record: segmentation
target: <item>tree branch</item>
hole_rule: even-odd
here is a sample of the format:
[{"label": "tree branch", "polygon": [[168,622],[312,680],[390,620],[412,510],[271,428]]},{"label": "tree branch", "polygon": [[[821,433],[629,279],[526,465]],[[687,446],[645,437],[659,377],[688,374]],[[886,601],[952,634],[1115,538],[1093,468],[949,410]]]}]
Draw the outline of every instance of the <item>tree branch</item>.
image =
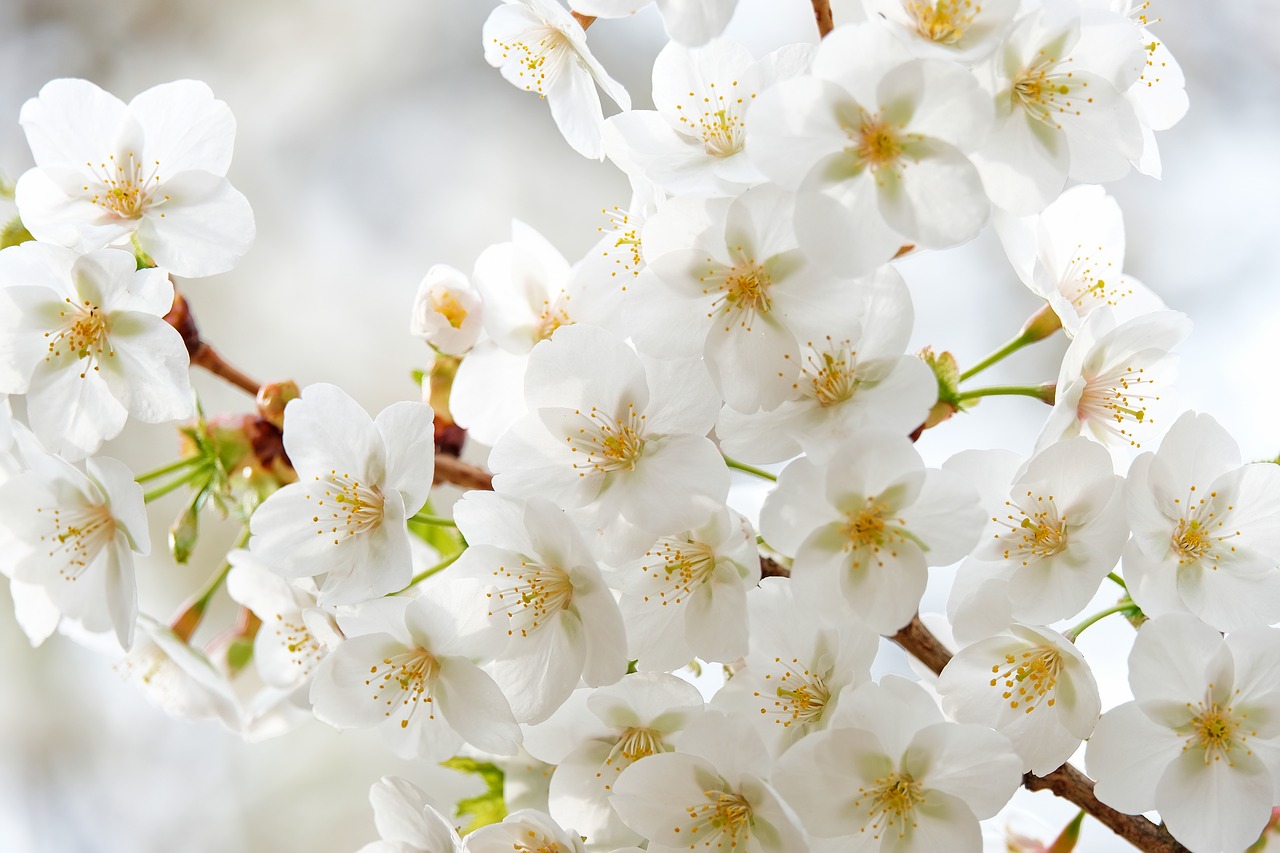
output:
[{"label": "tree branch", "polygon": [[481,468],[464,463],[453,456],[437,453],[435,457],[434,483],[447,483],[459,486],[465,489],[493,490],[493,475]]},{"label": "tree branch", "polygon": [[[1024,774],[1022,784],[1030,791],[1046,790],[1077,805],[1140,850],[1150,853],[1185,853],[1186,849],[1172,837],[1163,825],[1158,825],[1139,815],[1123,814],[1100,802],[1094,794],[1094,782],[1069,763],[1042,777],[1029,773]],[[940,673],[951,658],[951,653],[924,625],[917,614],[912,620],[892,637],[893,641],[924,663],[935,673]]]},{"label": "tree branch", "polygon": [[192,365],[201,367],[218,376],[252,395],[256,396],[260,388],[260,384],[228,363],[211,347],[201,340],[189,357]]},{"label": "tree branch", "polygon": [[830,4],[830,0],[812,0],[812,4],[820,38],[825,38],[834,28],[834,24],[832,12]]}]

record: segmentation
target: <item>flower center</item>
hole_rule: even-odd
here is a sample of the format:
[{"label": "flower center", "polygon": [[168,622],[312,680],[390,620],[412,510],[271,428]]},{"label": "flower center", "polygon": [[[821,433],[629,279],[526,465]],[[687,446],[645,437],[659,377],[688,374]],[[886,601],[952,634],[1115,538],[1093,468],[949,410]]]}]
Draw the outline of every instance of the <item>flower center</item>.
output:
[{"label": "flower center", "polygon": [[905,772],[894,772],[877,780],[875,786],[869,790],[860,787],[859,794],[871,800],[868,815],[869,823],[863,826],[861,831],[866,832],[870,827],[874,838],[879,839],[887,832],[895,831],[900,839],[915,822],[913,817],[914,809],[925,801],[925,796],[920,784]]},{"label": "flower center", "polygon": [[968,0],[938,0],[934,3],[913,1],[907,4],[908,14],[915,20],[917,32],[923,37],[938,44],[952,45],[961,40],[977,14],[981,12],[982,7]]},{"label": "flower center", "polygon": [[514,853],[570,853],[565,847],[555,840],[531,828],[526,828],[525,837],[514,842],[512,849]]},{"label": "flower center", "polygon": [[492,573],[501,583],[508,584],[497,590],[486,594],[491,601],[490,616],[499,611],[508,615],[508,636],[517,634],[526,637],[571,605],[574,592],[573,584],[568,573],[558,567],[529,563],[522,560],[518,568],[510,569],[501,565]]},{"label": "flower center", "polygon": [[1022,108],[1037,120],[1051,127],[1058,128],[1062,127],[1052,115],[1056,113],[1077,112],[1073,101],[1067,98],[1072,91],[1066,80],[1069,75],[1053,74],[1058,59],[1043,53],[1040,59],[1020,72],[1013,80],[1010,96],[1013,106]]},{"label": "flower center", "polygon": [[563,304],[568,298],[562,291],[553,304],[550,300],[544,300],[542,310],[534,324],[534,343],[550,338],[559,327],[573,323]]},{"label": "flower center", "polygon": [[1038,646],[1020,651],[1019,654],[1007,653],[1003,662],[992,666],[993,677],[990,681],[990,686],[1001,689],[1003,698],[1009,701],[1010,708],[1016,710],[1020,708],[1027,714],[1038,708],[1042,700],[1047,708],[1056,704],[1056,686],[1062,667],[1061,652],[1050,646]]},{"label": "flower center", "polygon": [[99,370],[98,362],[104,355],[113,358],[115,354],[108,339],[110,324],[106,313],[99,307],[86,300],[79,304],[73,303],[70,298],[66,298],[64,308],[58,312],[61,326],[43,334],[48,340],[45,361],[50,362],[70,355],[79,360],[89,359],[89,365],[82,370],[80,377],[85,378],[90,368],[95,371]]},{"label": "flower center", "polygon": [[856,153],[859,159],[868,164],[874,170],[896,163],[903,151],[901,140],[889,125],[879,115],[873,116],[864,111],[861,115],[861,121],[855,137]]},{"label": "flower center", "polygon": [[[755,696],[764,702],[760,710],[761,715],[775,715],[774,723],[787,728],[797,723],[802,724],[813,723],[820,720],[830,699],[830,692],[821,674],[808,670],[794,657],[788,665],[783,665],[781,675],[774,673],[764,673],[764,679],[771,684],[777,684],[772,694],[755,692]],[[775,658],[775,664],[782,664],[781,658]]]},{"label": "flower center", "polygon": [[856,353],[840,348],[821,353],[809,353],[802,368],[802,381],[807,381],[809,387],[802,389],[799,381],[795,387],[814,400],[823,408],[839,405],[852,397],[860,384],[856,368]]},{"label": "flower center", "polygon": [[653,729],[641,727],[630,727],[624,729],[606,758],[603,765],[596,774],[597,779],[604,779],[607,771],[612,771],[604,785],[606,790],[612,790],[612,782],[616,776],[633,763],[641,758],[668,751],[661,734]]},{"label": "flower center", "polygon": [[287,619],[281,614],[275,614],[274,635],[288,653],[290,662],[298,669],[297,677],[305,678],[323,657],[323,648],[302,621],[296,623]]},{"label": "flower center", "polygon": [[1222,707],[1215,700],[1208,699],[1199,704],[1198,710],[1189,725],[1183,726],[1179,730],[1187,735],[1183,750],[1202,750],[1205,764],[1226,758],[1228,765],[1232,763],[1230,754],[1233,749],[1239,747],[1248,752],[1247,742],[1256,732],[1243,729],[1245,715],[1236,715],[1230,707]]},{"label": "flower center", "polygon": [[66,581],[76,581],[116,534],[116,522],[107,505],[93,505],[75,509],[38,507],[37,511],[47,525],[44,533],[39,534],[39,541],[49,549],[48,556],[59,562],[58,575]]},{"label": "flower center", "polygon": [[366,484],[346,474],[338,475],[335,469],[328,476],[314,478],[317,485],[307,492],[307,499],[316,501],[317,513],[313,518],[318,535],[333,535],[333,545],[338,545],[344,536],[349,537],[377,528],[382,523],[384,500],[383,495],[376,485]]},{"label": "flower center", "polygon": [[[589,473],[604,474],[635,470],[637,460],[642,456],[645,440],[643,436],[645,415],[638,415],[633,404],[628,404],[626,417],[617,420],[593,407],[585,416],[588,423],[580,427],[576,435],[565,436],[572,453],[585,455],[581,457],[571,465],[583,477]],[[575,414],[584,415],[580,410],[575,410]]]},{"label": "flower center", "polygon": [[692,848],[697,842],[706,847],[737,849],[740,844],[744,850],[750,837],[750,827],[752,820],[752,810],[748,801],[739,793],[712,789],[703,792],[707,802],[687,807],[687,814],[692,822],[688,830]]},{"label": "flower center", "polygon": [[772,283],[769,273],[760,265],[751,260],[746,263],[734,267],[726,278],[724,290],[725,294],[724,299],[740,311],[767,313],[772,306],[768,291]]},{"label": "flower center", "polygon": [[[1211,490],[1205,498],[1194,485],[1189,488],[1187,498],[1175,498],[1173,502],[1182,509],[1184,514],[1178,521],[1171,537],[1171,545],[1178,558],[1179,564],[1184,565],[1203,562],[1216,571],[1218,558],[1214,547],[1241,535],[1241,530],[1225,528],[1225,522],[1219,518],[1221,507],[1217,502],[1218,492]],[[1226,513],[1234,510],[1234,505],[1226,505]],[[1225,544],[1230,551],[1236,550],[1233,545]]]},{"label": "flower center", "polygon": [[438,659],[422,648],[412,648],[383,659],[370,667],[370,676],[364,683],[373,687],[372,701],[376,704],[386,706],[384,714],[388,718],[404,713],[399,725],[406,729],[415,711],[425,704],[429,721],[434,719],[434,701],[431,694],[440,669]]},{"label": "flower center", "polygon": [[1085,377],[1085,387],[1077,405],[1077,419],[1082,422],[1088,421],[1112,433],[1135,448],[1142,447],[1132,431],[1134,426],[1146,422],[1148,401],[1159,401],[1161,397],[1146,392],[1156,381],[1145,376],[1145,368],[1126,366],[1104,371],[1092,377]]},{"label": "flower center", "polygon": [[[609,217],[608,229],[615,237],[613,248],[616,252],[606,249],[604,254],[607,258],[612,257],[614,263],[620,266],[624,274],[629,273],[631,277],[638,276],[640,269],[644,266],[640,233],[641,223],[635,223],[629,213],[616,206],[609,210],[601,211]],[[618,276],[618,270],[610,270],[610,277]],[[600,231],[604,232],[606,228],[601,226]]]},{"label": "flower center", "polygon": [[730,157],[742,151],[745,140],[744,108],[757,94],[739,91],[739,81],[734,80],[726,87],[715,82],[708,83],[708,92],[700,98],[694,90],[688,93],[689,102],[676,103],[675,109],[678,120],[684,132],[702,140],[705,153],[709,156],[719,158]]},{"label": "flower center", "polygon": [[552,26],[532,26],[520,34],[520,38],[510,43],[503,42],[496,38],[492,41],[502,49],[504,60],[514,53],[518,63],[517,85],[522,85],[528,91],[535,91],[543,98],[558,75],[560,67],[557,57],[573,50],[572,42],[562,31]]},{"label": "flower center", "polygon": [[1026,500],[1031,506],[1030,512],[1012,501],[1006,501],[1004,505],[1012,510],[1002,519],[993,517],[992,521],[1006,528],[1007,532],[996,533],[997,540],[1003,540],[1004,548],[1002,552],[1004,560],[1020,560],[1022,566],[1027,566],[1033,561],[1050,558],[1066,550],[1068,546],[1068,528],[1065,517],[1059,517],[1053,494],[1042,496],[1028,490]]},{"label": "flower center", "polygon": [[1184,564],[1198,561],[1211,551],[1211,539],[1197,519],[1180,519],[1173,536],[1173,548],[1179,555],[1179,563]]},{"label": "flower center", "polygon": [[439,290],[431,293],[431,299],[434,310],[445,318],[454,329],[459,329],[469,314],[465,308],[452,292],[445,290]]},{"label": "flower center", "polygon": [[[110,154],[107,162],[100,162],[96,168],[91,162],[85,162],[98,185],[84,184],[82,190],[91,193],[90,202],[104,209],[115,219],[138,219],[146,208],[153,206],[152,197],[159,184],[159,161],[145,165],[131,151],[121,160]],[[166,194],[157,204],[170,200]]]},{"label": "flower center", "polygon": [[644,602],[656,601],[663,606],[679,605],[711,579],[716,565],[716,555],[708,545],[681,538],[663,537],[646,554],[640,570],[657,588],[644,594]]}]

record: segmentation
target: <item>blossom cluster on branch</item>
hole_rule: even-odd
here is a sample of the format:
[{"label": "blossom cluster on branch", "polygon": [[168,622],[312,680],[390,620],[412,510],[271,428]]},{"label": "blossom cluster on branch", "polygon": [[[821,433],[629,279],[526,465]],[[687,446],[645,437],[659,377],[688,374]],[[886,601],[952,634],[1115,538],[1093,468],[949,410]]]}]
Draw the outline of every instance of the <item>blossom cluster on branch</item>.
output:
[{"label": "blossom cluster on branch", "polygon": [[[1180,411],[1171,393],[1175,352],[1191,324],[1125,271],[1121,209],[1101,185],[1134,170],[1159,177],[1156,133],[1173,127],[1187,107],[1178,66],[1133,0],[864,0],[838,21],[817,1],[818,44],[784,45],[760,58],[723,35],[734,0],[656,0],[670,41],[653,63],[653,110],[638,110],[589,49],[587,26],[649,5],[634,0],[505,0],[483,26],[483,55],[511,84],[542,96],[569,146],[625,172],[634,196],[612,211],[597,245],[574,264],[525,222],[479,255],[470,273],[439,265],[424,276],[408,325],[430,347],[422,397],[370,413],[336,385],[251,381],[205,343],[173,281],[229,271],[254,241],[249,202],[225,180],[236,126],[227,105],[193,80],[158,85],[125,104],[86,80],[52,80],[20,113],[36,164],[11,189],[19,213],[0,256],[0,558],[23,630],[36,645],[55,633],[124,651],[118,669],[174,716],[217,719],[249,740],[279,735],[313,717],[337,729],[378,728],[396,755],[477,771],[490,794],[452,806],[393,776],[370,791],[382,851],[844,851],[982,851],[981,828],[1022,786],[1053,789],[1144,850],[1244,851],[1268,828],[1280,794],[1280,490],[1280,466],[1243,462],[1237,443],[1209,414]],[[990,224],[1016,275],[1045,304],[1010,342],[966,371],[943,349],[907,352],[916,308],[896,259],[969,240]],[[139,612],[133,559],[153,548],[144,503],[180,489],[191,499],[168,534],[173,559],[186,562],[207,512],[237,518],[243,534],[207,585],[168,621]],[[914,443],[985,397],[1010,393],[1049,405],[1032,455],[971,449],[929,468]],[[1128,671],[1134,700],[1106,711],[1077,636],[1115,613],[1137,628]],[[182,457],[145,474],[98,453],[131,420],[179,424]],[[985,368],[1059,331],[1071,340],[1057,376],[1039,386],[972,386]],[[257,394],[253,415],[207,417],[191,390],[189,367],[204,367]],[[885,637],[921,661],[921,679],[872,674]],[[927,629],[917,613],[931,572],[953,581],[946,615]],[[240,608],[236,622],[207,642],[196,640],[211,600],[225,594]],[[758,514],[746,513],[732,484],[747,475],[769,489]],[[706,696],[680,675],[711,664],[724,668],[724,685]],[[483,469],[458,460],[463,442],[491,447]],[[1115,606],[1087,612],[1104,586],[1114,585]],[[1086,744],[1088,778],[1066,763]],[[599,90],[622,110],[605,119]],[[1071,849],[1074,822],[1052,849]]]}]

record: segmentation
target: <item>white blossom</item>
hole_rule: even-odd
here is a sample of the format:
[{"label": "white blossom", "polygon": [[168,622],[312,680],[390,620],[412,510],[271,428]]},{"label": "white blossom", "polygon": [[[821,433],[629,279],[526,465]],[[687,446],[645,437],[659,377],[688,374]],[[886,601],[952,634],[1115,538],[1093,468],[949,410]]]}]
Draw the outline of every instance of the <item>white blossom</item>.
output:
[{"label": "white blossom", "polygon": [[534,810],[521,810],[508,815],[501,823],[481,827],[468,835],[462,847],[463,853],[544,853],[585,853],[585,848],[576,832],[562,827],[548,815]]},{"label": "white blossom", "polygon": [[448,265],[438,264],[430,269],[420,284],[411,316],[410,332],[447,355],[462,356],[476,344],[482,330],[480,298],[471,287],[466,275]]},{"label": "white blossom", "polygon": [[893,0],[861,0],[868,17],[881,16],[914,53],[921,56],[971,61],[994,51],[1009,28],[1019,7],[1017,0]]},{"label": "white blossom", "polygon": [[415,785],[399,777],[385,776],[370,788],[369,797],[374,813],[374,818],[381,840],[364,846],[358,853],[460,853],[463,844],[456,830],[437,804]]}]

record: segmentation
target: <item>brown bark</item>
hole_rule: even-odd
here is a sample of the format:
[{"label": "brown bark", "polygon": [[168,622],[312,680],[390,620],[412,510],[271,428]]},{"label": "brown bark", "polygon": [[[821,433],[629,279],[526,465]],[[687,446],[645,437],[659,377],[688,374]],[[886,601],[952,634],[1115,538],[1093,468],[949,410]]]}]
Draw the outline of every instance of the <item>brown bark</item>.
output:
[{"label": "brown bark", "polygon": [[834,23],[830,4],[830,0],[812,0],[812,4],[820,38],[823,38],[834,29]]}]

